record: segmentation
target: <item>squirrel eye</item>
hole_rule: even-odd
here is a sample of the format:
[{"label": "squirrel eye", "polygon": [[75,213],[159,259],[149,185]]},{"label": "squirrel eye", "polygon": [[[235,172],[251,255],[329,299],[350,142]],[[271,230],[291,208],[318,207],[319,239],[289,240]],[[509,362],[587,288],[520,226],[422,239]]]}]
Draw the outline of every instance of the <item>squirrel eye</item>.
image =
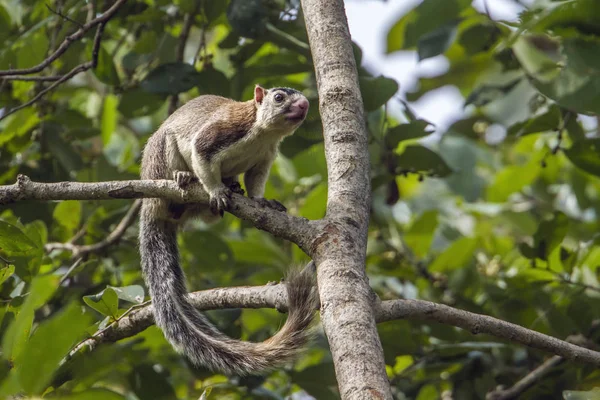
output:
[{"label": "squirrel eye", "polygon": [[279,93],[277,94],[275,94],[274,98],[277,103],[278,101],[278,103],[282,101],[283,101],[283,95]]}]

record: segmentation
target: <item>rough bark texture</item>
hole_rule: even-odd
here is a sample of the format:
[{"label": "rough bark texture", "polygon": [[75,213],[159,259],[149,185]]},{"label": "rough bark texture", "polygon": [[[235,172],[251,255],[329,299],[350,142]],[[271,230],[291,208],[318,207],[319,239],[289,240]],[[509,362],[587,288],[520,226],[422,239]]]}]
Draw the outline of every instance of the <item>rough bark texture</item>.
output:
[{"label": "rough bark texture", "polygon": [[[27,200],[96,200],[150,198],[161,198],[183,203],[199,203],[208,204],[208,196],[199,184],[194,184],[182,191],[173,180],[141,180],[97,182],[89,183],[75,182],[42,183],[31,181],[26,175],[19,175],[16,183],[12,185],[0,186],[0,205]],[[232,194],[232,205],[228,211],[239,218],[250,221],[258,228],[295,243],[306,252],[312,244],[311,238],[315,235],[316,223],[262,206],[258,202],[240,195]]]},{"label": "rough bark texture", "polygon": [[362,101],[343,1],[302,0],[308,36],[314,61],[320,101],[320,111],[323,123],[325,147],[328,171],[328,201],[326,218],[321,222],[321,231],[314,241],[310,254],[318,265],[318,282],[321,304],[321,318],[330,346],[342,399],[392,399],[391,392],[386,374],[382,348],[377,331],[372,304],[374,299],[365,272],[365,255],[369,217],[370,193],[368,148]]}]

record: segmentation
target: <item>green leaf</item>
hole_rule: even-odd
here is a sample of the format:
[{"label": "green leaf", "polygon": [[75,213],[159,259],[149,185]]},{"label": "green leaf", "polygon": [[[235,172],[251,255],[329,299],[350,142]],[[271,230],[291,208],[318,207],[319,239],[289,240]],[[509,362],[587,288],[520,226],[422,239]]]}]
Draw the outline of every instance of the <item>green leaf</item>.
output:
[{"label": "green leaf", "polygon": [[84,296],[83,299],[86,304],[95,310],[106,316],[116,318],[118,310],[118,298],[117,294],[113,288],[108,287],[101,292],[97,294],[93,295]]},{"label": "green leaf", "polygon": [[14,361],[21,353],[26,346],[31,331],[35,310],[43,305],[52,295],[58,285],[59,278],[55,276],[38,276],[33,279],[29,292],[15,319],[9,327],[7,331],[2,338],[2,342],[3,356],[8,360]]},{"label": "green leaf", "polygon": [[551,220],[546,220],[542,221],[533,237],[536,257],[547,261],[549,256],[555,248],[561,244],[566,235],[568,229],[569,221],[567,216],[561,212],[556,212]]},{"label": "green leaf", "polygon": [[7,121],[9,121],[2,130],[0,128],[0,145],[10,142],[13,138],[20,137],[29,132],[39,124],[40,119],[35,110],[30,108],[22,110],[8,117]]},{"label": "green leaf", "polygon": [[547,39],[543,41],[534,37],[525,36],[516,42],[513,47],[515,54],[527,72],[534,78],[532,82],[541,93],[549,97],[565,108],[581,113],[594,114],[600,113],[600,46],[600,38],[571,38],[565,39],[559,44]]},{"label": "green leaf", "polygon": [[419,61],[442,54],[448,49],[456,37],[457,27],[457,23],[455,22],[438,28],[425,34],[419,38],[417,46],[418,57]]},{"label": "green leaf", "polygon": [[381,76],[375,78],[361,77],[359,78],[360,88],[363,99],[364,107],[366,111],[373,111],[382,106],[396,94],[399,88],[398,84],[395,80]]},{"label": "green leaf", "polygon": [[570,1],[556,2],[543,13],[539,14],[532,27],[532,30],[541,32],[551,28],[556,29],[563,27],[575,27],[582,32],[590,32],[600,36],[600,28],[597,23],[600,19],[600,9],[596,0],[578,0]]},{"label": "green leaf", "polygon": [[394,374],[398,375],[400,374],[409,367],[414,364],[414,360],[412,356],[410,355],[404,355],[396,357],[395,363],[393,367],[393,370]]},{"label": "green leaf", "polygon": [[428,174],[437,177],[444,177],[450,175],[452,171],[442,158],[435,152],[423,146],[407,146],[402,154],[395,156],[396,168],[396,173],[411,172],[418,172]]},{"label": "green leaf", "polygon": [[58,368],[62,359],[65,357],[76,341],[84,336],[86,329],[91,322],[90,317],[82,313],[81,308],[77,303],[73,302],[49,319],[43,322],[36,330],[34,334],[15,363],[18,371],[19,381],[24,391],[29,394],[38,394],[42,393]]},{"label": "green leaf", "polygon": [[[201,265],[210,266],[210,268],[218,269],[225,268],[233,262],[233,254],[228,244],[220,237],[212,232],[206,231],[201,232],[186,232],[181,235],[182,240],[182,244],[186,252],[191,255],[190,263],[194,265]],[[211,249],[211,251],[206,251],[206,249]]]},{"label": "green leaf", "polygon": [[169,63],[161,65],[150,72],[140,84],[142,89],[150,93],[165,95],[175,95],[189,90],[195,86],[201,83],[200,76],[193,66],[185,63]]},{"label": "green leaf", "polygon": [[439,393],[436,387],[432,384],[427,384],[421,388],[417,397],[416,396],[416,400],[433,400],[438,399],[440,398]]},{"label": "green leaf", "polygon": [[138,117],[147,116],[157,111],[164,103],[164,99],[160,96],[148,93],[138,88],[136,89],[130,90],[123,93],[119,102],[118,110],[124,117],[129,119]]},{"label": "green leaf", "polygon": [[115,392],[111,391],[107,389],[94,388],[67,395],[60,395],[56,397],[53,397],[53,399],[62,400],[123,400],[127,399],[127,398]]},{"label": "green leaf", "polygon": [[136,285],[129,286],[118,287],[110,286],[106,287],[113,290],[117,295],[119,299],[133,303],[139,304],[143,303],[144,299],[144,290],[142,286]]},{"label": "green leaf", "polygon": [[387,36],[387,47],[386,52],[389,53],[400,50],[413,48],[417,45],[419,40],[427,34],[433,32],[443,26],[456,24],[465,9],[471,4],[471,0],[424,0],[414,9],[397,21],[390,29]]},{"label": "green leaf", "polygon": [[48,36],[43,31],[38,31],[33,34],[28,36],[24,42],[24,45],[17,51],[18,68],[28,68],[36,65],[43,61],[48,50],[49,42]]},{"label": "green leaf", "polygon": [[572,146],[564,151],[565,154],[572,163],[579,168],[595,176],[600,176],[600,138],[595,138],[593,139],[585,139],[574,142]]},{"label": "green leaf", "polygon": [[165,375],[157,372],[151,364],[143,364],[141,365],[137,365],[135,369],[132,370],[128,377],[129,384],[135,393],[136,397],[141,400],[170,399],[177,398],[173,388]]},{"label": "green leaf", "polygon": [[494,24],[486,22],[470,26],[461,33],[459,40],[460,45],[463,47],[468,55],[473,55],[482,52],[488,51],[497,41],[500,36],[500,31]]},{"label": "green leaf", "polygon": [[71,236],[79,226],[81,219],[81,202],[74,200],[61,201],[54,209],[53,214],[53,219],[59,223],[63,227],[64,227]]},{"label": "green leaf", "polygon": [[[101,45],[99,50],[98,61],[96,68],[93,71],[96,77],[102,82],[108,85],[115,86],[120,86],[120,80],[115,66],[113,60],[111,56],[105,49],[103,45]],[[90,60],[91,58],[91,46],[87,48],[90,53]]]},{"label": "green leaf", "polygon": [[257,38],[263,35],[266,30],[267,16],[267,11],[265,6],[261,0],[232,0],[227,11],[227,17],[230,24],[240,35],[250,38]]},{"label": "green leaf", "polygon": [[328,399],[337,398],[336,393],[332,388],[336,387],[337,383],[334,371],[334,368],[331,362],[321,362],[320,364],[308,367],[300,371],[293,371],[291,374],[293,378],[293,381],[313,397],[319,399]]},{"label": "green leaf", "polygon": [[110,94],[105,97],[103,106],[102,110],[101,129],[101,134],[104,147],[107,146],[110,141],[112,136],[116,129],[118,120],[118,115],[117,110],[119,99],[114,95]]},{"label": "green leaf", "polygon": [[47,147],[52,155],[58,163],[69,175],[73,174],[82,167],[83,163],[80,153],[76,151],[71,143],[65,141],[58,130],[58,126],[54,125],[46,129],[42,138],[44,143]]},{"label": "green leaf", "polygon": [[386,142],[389,148],[395,149],[400,142],[402,141],[419,138],[430,135],[432,132],[425,129],[431,124],[423,119],[417,119],[405,124],[401,124],[389,129],[386,135]]},{"label": "green leaf", "polygon": [[37,248],[36,244],[21,231],[21,229],[7,222],[0,220],[0,249],[11,252],[23,252],[33,248]]},{"label": "green leaf", "polygon": [[533,183],[540,173],[542,168],[539,163],[532,160],[533,161],[523,166],[508,166],[497,173],[494,181],[487,189],[487,197],[490,202],[505,202],[511,194],[521,191],[525,187]]},{"label": "green leaf", "polygon": [[422,258],[426,256],[433,240],[434,234],[438,225],[438,211],[428,211],[420,215],[411,225],[411,226],[404,236],[406,243],[417,257]]},{"label": "green leaf", "polygon": [[328,187],[326,183],[320,183],[305,197],[304,202],[302,206],[299,211],[299,215],[310,220],[316,220],[324,217],[326,211],[327,199],[327,191]]},{"label": "green leaf", "polygon": [[227,78],[224,73],[216,69],[210,64],[200,71],[198,77],[198,87],[202,95],[203,94],[209,94],[222,95],[230,92],[230,82]]},{"label": "green leaf", "polygon": [[0,268],[0,285],[2,285],[9,277],[13,275],[15,269],[14,265],[10,264],[4,266]]},{"label": "green leaf", "polygon": [[133,51],[138,54],[144,54],[151,53],[157,49],[159,40],[156,32],[152,30],[147,30],[142,32],[139,38],[136,42],[134,48],[133,46]]},{"label": "green leaf", "polygon": [[444,252],[440,254],[428,268],[429,272],[448,272],[467,266],[472,260],[478,242],[476,238],[462,237],[451,244]]},{"label": "green leaf", "polygon": [[561,117],[560,108],[553,104],[546,112],[538,116],[528,120],[514,124],[508,130],[507,134],[509,135],[520,136],[535,133],[551,131],[558,129],[562,118]]}]

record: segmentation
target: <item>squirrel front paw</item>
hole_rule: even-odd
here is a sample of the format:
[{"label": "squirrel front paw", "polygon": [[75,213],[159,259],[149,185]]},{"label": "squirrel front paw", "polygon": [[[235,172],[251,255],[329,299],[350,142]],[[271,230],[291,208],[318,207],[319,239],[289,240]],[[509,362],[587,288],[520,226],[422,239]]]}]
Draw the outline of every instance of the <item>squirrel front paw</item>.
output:
[{"label": "squirrel front paw", "polygon": [[235,181],[234,181],[228,185],[229,189],[234,193],[239,194],[243,196],[245,193],[244,188],[243,190],[239,182]]},{"label": "squirrel front paw", "polygon": [[229,208],[230,204],[230,200],[232,192],[230,188],[223,186],[209,194],[210,198],[210,209],[213,214],[223,216],[225,210]]},{"label": "squirrel front paw", "polygon": [[174,171],[173,174],[173,178],[181,189],[185,189],[188,185],[197,180],[196,176],[191,172],[189,171]]},{"label": "squirrel front paw", "polygon": [[275,210],[281,212],[287,212],[287,208],[282,204],[278,201],[273,199],[271,200],[263,198],[261,198],[253,197],[252,199],[258,202],[261,207],[267,207]]}]

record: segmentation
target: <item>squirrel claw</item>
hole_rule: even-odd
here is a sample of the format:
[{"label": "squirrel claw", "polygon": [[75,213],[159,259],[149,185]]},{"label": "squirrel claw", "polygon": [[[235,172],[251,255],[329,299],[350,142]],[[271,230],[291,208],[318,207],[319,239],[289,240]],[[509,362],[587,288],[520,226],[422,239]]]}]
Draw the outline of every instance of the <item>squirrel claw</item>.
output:
[{"label": "squirrel claw", "polygon": [[243,190],[239,182],[235,181],[231,183],[228,187],[231,191],[233,193],[239,194],[243,196],[245,193],[244,188]]},{"label": "squirrel claw", "polygon": [[223,216],[225,211],[230,207],[230,199],[232,192],[228,187],[223,187],[210,194],[210,209],[213,214]]},{"label": "squirrel claw", "polygon": [[176,182],[180,189],[185,189],[186,187],[197,179],[193,173],[189,171],[174,171],[173,174],[173,178]]}]

